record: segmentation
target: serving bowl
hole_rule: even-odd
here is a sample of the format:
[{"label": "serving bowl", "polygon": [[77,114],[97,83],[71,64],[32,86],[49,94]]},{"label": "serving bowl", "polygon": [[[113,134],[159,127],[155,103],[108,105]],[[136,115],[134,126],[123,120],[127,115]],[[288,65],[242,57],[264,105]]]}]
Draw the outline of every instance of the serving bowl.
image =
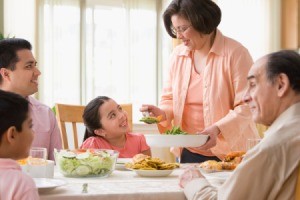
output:
[{"label": "serving bowl", "polygon": [[201,135],[197,134],[191,135],[192,134],[178,135],[156,134],[145,134],[145,137],[148,145],[154,147],[198,147],[204,145],[208,139],[208,135]]},{"label": "serving bowl", "polygon": [[103,177],[107,177],[114,171],[119,152],[113,150],[103,149],[89,149],[85,150],[79,149],[81,150],[63,150],[56,152],[55,156],[57,165],[59,170],[64,176],[69,177],[88,177],[92,176]]}]

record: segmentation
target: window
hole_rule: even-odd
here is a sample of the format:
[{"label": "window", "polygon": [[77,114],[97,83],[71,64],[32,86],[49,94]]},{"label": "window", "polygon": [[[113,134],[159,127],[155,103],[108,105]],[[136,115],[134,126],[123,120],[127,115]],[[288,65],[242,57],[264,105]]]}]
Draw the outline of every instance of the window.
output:
[{"label": "window", "polygon": [[[71,104],[85,104],[95,97],[101,95],[109,96],[119,103],[133,103],[133,122],[137,123],[141,115],[138,109],[144,103],[157,105],[168,66],[168,62],[172,47],[172,41],[164,29],[161,15],[164,8],[171,0],[39,0],[39,36],[38,59],[42,74],[40,81],[39,99],[51,107],[57,102]],[[222,19],[219,29],[227,36],[237,40],[247,47],[254,59],[272,51],[278,50],[280,42],[280,26],[278,22],[280,17],[280,0],[215,0],[222,10]]]},{"label": "window", "polygon": [[[76,0],[61,0],[57,1],[43,0],[41,4],[41,20],[40,45],[40,63],[43,75],[41,86],[40,99],[50,106],[57,102],[72,104],[85,104],[95,97],[100,95],[108,96],[114,99],[119,103],[133,103],[134,122],[137,122],[141,115],[138,109],[143,104],[157,104],[159,97],[159,91],[162,75],[159,71],[163,62],[169,58],[163,58],[158,54],[169,49],[161,46],[163,37],[160,13],[161,1],[151,0],[88,0],[84,1]],[[169,52],[163,54],[170,56]],[[168,37],[169,44],[172,41]],[[170,45],[164,42],[163,44]]]}]

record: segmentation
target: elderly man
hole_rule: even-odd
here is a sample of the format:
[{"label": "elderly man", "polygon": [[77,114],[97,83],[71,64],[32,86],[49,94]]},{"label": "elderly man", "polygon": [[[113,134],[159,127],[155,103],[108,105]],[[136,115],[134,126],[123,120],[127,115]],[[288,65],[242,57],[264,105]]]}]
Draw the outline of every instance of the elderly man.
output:
[{"label": "elderly man", "polygon": [[48,151],[48,159],[54,160],[53,152],[54,148],[61,149],[62,146],[60,132],[54,115],[50,108],[41,103],[31,96],[30,96],[38,91],[38,78],[41,73],[36,65],[37,63],[31,51],[32,47],[30,43],[23,39],[12,38],[8,39],[0,40],[0,89],[2,90],[16,93],[26,98],[30,103],[29,109],[33,122],[33,130],[35,134],[34,140],[31,146],[38,147],[45,147]]},{"label": "elderly man", "polygon": [[197,169],[193,169],[186,170],[180,177],[180,184],[184,189],[185,194],[188,199],[226,199],[230,200],[263,199],[295,199],[295,188],[297,181],[297,174],[299,170],[300,156],[300,55],[294,51],[284,50],[267,55],[255,62],[248,74],[248,88],[246,93],[244,99],[251,109],[253,118],[257,122],[269,126],[269,129],[265,132],[265,136],[259,144],[247,152],[241,164],[237,167],[233,173],[220,188],[213,188]]}]

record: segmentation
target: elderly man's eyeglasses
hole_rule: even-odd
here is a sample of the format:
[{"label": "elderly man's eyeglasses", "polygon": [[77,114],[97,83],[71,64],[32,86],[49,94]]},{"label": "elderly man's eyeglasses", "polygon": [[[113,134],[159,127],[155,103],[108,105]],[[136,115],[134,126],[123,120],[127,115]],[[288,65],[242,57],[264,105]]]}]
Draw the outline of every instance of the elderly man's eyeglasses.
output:
[{"label": "elderly man's eyeglasses", "polygon": [[179,33],[181,34],[185,32],[186,30],[192,26],[193,25],[189,25],[187,26],[180,26],[176,28],[175,27],[171,27],[172,33],[175,35]]}]

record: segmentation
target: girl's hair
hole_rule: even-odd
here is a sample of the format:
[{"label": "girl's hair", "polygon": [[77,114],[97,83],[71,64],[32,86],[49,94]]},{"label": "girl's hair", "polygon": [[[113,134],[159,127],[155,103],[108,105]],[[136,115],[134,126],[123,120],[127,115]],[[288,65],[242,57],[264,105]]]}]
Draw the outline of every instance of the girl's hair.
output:
[{"label": "girl's hair", "polygon": [[99,108],[106,102],[111,99],[111,98],[104,96],[99,96],[97,97],[88,103],[84,110],[83,114],[82,118],[83,117],[84,124],[86,127],[86,128],[83,141],[84,141],[88,138],[94,136],[98,136],[93,132],[97,129],[102,128],[102,125],[100,121],[101,120],[101,116],[99,112]]}]

